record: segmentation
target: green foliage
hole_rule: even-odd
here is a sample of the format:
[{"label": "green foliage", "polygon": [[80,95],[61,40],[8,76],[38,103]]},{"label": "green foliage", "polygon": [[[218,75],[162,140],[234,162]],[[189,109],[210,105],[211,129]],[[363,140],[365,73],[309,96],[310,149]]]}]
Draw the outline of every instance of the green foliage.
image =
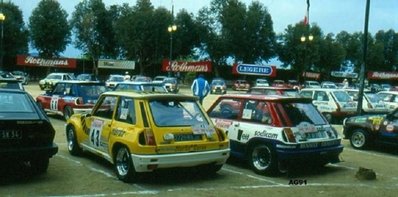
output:
[{"label": "green foliage", "polygon": [[67,15],[66,11],[61,8],[58,1],[48,0],[42,0],[39,4],[33,11],[31,17],[29,18],[30,24],[29,22],[30,35],[33,47],[39,51],[40,56],[49,58],[57,56],[66,49],[66,47],[70,41],[70,29],[69,25],[67,21]]},{"label": "green foliage", "polygon": [[5,16],[5,19],[3,23],[3,41],[2,39],[3,49],[2,54],[6,57],[14,57],[18,54],[24,54],[28,53],[28,37],[29,33],[23,21],[22,12],[19,7],[10,2],[6,3],[0,4],[0,8]]}]

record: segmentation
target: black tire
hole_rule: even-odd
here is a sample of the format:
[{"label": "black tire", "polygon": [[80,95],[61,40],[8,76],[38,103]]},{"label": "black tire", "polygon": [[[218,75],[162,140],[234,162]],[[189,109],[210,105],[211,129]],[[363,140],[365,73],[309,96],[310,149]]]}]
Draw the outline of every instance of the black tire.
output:
[{"label": "black tire", "polygon": [[74,126],[70,125],[69,125],[66,130],[67,148],[70,154],[76,156],[77,156],[81,155],[83,151],[82,150],[79,146],[77,140],[76,136],[76,132]]},{"label": "black tire", "polygon": [[274,175],[278,173],[278,161],[273,147],[269,145],[263,144],[257,144],[253,146],[252,146],[249,153],[249,164],[255,173],[265,175]]},{"label": "black tire", "polygon": [[41,174],[46,172],[48,168],[49,164],[49,157],[45,156],[41,156],[34,159],[30,160],[30,166],[33,174]]},{"label": "black tire", "polygon": [[65,120],[68,120],[73,114],[73,109],[69,106],[65,106],[65,107],[63,111],[63,115]]},{"label": "black tire", "polygon": [[123,146],[120,146],[116,151],[114,157],[114,166],[117,177],[124,182],[128,183],[137,180],[137,173],[135,170],[134,165],[131,158],[130,152],[127,147]]},{"label": "black tire", "polygon": [[365,149],[369,147],[370,143],[370,138],[369,133],[361,129],[357,129],[353,131],[350,137],[350,142],[351,146],[355,149]]}]

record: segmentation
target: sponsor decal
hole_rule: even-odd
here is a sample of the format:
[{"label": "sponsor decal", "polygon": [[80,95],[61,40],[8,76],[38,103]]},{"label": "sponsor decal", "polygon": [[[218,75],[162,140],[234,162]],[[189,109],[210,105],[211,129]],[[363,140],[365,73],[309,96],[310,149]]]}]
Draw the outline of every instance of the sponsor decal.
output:
[{"label": "sponsor decal", "polygon": [[43,58],[30,56],[22,55],[17,55],[17,65],[30,66],[50,67],[66,68],[75,69],[76,67],[76,59],[66,58],[47,59]]},{"label": "sponsor decal", "polygon": [[275,77],[276,75],[276,66],[259,65],[251,64],[234,64],[232,68],[232,72],[233,74],[248,75],[255,75],[264,76]]},{"label": "sponsor decal", "polygon": [[223,128],[229,128],[232,124],[233,122],[229,120],[219,119],[215,119],[215,122],[216,126]]},{"label": "sponsor decal", "polygon": [[211,61],[189,62],[185,61],[186,62],[175,61],[171,61],[171,65],[170,62],[168,59],[166,59],[162,61],[162,71],[165,72],[208,72],[212,72],[212,66]]},{"label": "sponsor decal", "polygon": [[123,137],[124,136],[126,132],[124,130],[118,129],[113,129],[112,131],[112,135],[114,135],[118,137]]},{"label": "sponsor decal", "polygon": [[264,130],[265,131],[255,131],[254,136],[263,137],[272,139],[276,139],[278,138],[278,134],[274,133],[270,133]]},{"label": "sponsor decal", "polygon": [[368,79],[383,79],[398,80],[398,72],[368,72]]},{"label": "sponsor decal", "polygon": [[310,78],[314,79],[319,80],[320,76],[320,73],[308,72],[304,72],[303,71],[302,76],[306,78]]}]

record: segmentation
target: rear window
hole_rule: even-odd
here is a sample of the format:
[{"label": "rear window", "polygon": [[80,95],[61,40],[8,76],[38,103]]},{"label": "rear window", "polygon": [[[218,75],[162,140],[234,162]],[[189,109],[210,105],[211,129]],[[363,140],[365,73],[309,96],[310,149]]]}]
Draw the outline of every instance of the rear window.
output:
[{"label": "rear window", "polygon": [[24,112],[22,113],[30,112],[34,112],[33,106],[29,100],[28,96],[24,94],[17,94],[5,92],[0,92],[0,113],[9,112],[15,113]]},{"label": "rear window", "polygon": [[202,111],[198,105],[195,101],[188,101],[166,100],[152,100],[149,102],[151,113],[152,111],[152,116],[156,125],[160,127],[173,126],[182,126],[203,125],[207,125],[209,124],[206,119]]},{"label": "rear window", "polygon": [[100,95],[101,94],[106,91],[106,87],[104,85],[98,84],[83,84],[78,86],[79,95],[90,97],[99,97]]},{"label": "rear window", "polygon": [[[316,125],[322,125],[327,124],[327,123],[313,104],[309,103],[282,103],[278,105],[281,105],[289,119],[292,124],[293,127],[298,125],[302,122],[307,122]],[[290,125],[286,125],[284,126],[288,126]]]}]

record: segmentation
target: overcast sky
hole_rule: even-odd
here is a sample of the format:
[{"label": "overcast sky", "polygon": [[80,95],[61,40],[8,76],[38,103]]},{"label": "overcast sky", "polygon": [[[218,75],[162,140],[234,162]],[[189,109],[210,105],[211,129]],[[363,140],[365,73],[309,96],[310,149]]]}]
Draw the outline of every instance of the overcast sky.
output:
[{"label": "overcast sky", "polygon": [[[365,10],[366,0],[310,0],[310,11],[309,13],[310,23],[315,23],[322,29],[325,34],[330,33],[338,33],[344,30],[350,32],[363,32],[364,28]],[[276,33],[283,33],[287,25],[297,23],[304,18],[306,7],[306,0],[259,0],[268,10],[271,15]],[[369,32],[373,34],[380,30],[387,30],[392,29],[397,32],[398,30],[398,0],[371,0],[370,6],[369,27]],[[211,0],[150,0],[155,7],[162,6],[171,9],[172,2],[176,13],[183,8],[196,15],[199,9],[209,5]],[[9,0],[21,8],[26,24],[33,9],[36,8],[40,0]],[[67,11],[70,18],[75,6],[81,0],[58,0],[63,8]],[[129,3],[131,6],[136,4],[136,0],[102,0],[107,6],[115,4],[121,5],[123,3]],[[77,57],[81,54],[70,45],[64,55],[70,57]],[[240,0],[248,6],[252,1],[251,0]],[[8,0],[4,0],[6,3]]]}]

